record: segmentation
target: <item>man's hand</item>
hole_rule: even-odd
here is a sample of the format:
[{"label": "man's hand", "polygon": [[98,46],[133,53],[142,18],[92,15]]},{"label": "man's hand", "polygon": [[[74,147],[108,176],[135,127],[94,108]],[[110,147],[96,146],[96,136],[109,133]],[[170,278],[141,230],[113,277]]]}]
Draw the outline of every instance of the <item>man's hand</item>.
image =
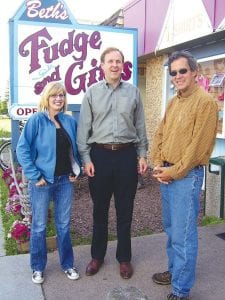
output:
[{"label": "man's hand", "polygon": [[153,177],[155,177],[160,183],[167,184],[171,182],[172,182],[173,178],[165,173],[165,170],[169,168],[166,167],[156,166],[153,170]]},{"label": "man's hand", "polygon": [[143,175],[146,171],[148,167],[147,162],[147,161],[144,157],[140,157],[138,163],[138,173],[141,175]]},{"label": "man's hand", "polygon": [[94,164],[91,162],[87,163],[84,165],[84,172],[90,177],[94,177],[95,173],[95,171]]}]

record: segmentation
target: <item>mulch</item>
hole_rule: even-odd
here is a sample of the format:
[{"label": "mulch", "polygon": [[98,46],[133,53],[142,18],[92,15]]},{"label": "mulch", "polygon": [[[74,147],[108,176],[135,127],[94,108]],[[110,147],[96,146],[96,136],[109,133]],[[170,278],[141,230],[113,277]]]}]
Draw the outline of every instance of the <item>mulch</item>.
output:
[{"label": "mulch", "polygon": [[[162,223],[161,204],[161,200],[159,184],[151,175],[151,170],[149,169],[147,173],[141,179],[141,183],[138,187],[134,203],[134,208],[132,226],[132,237],[137,236],[154,233],[158,233],[163,231]],[[90,237],[92,233],[92,209],[93,207],[88,186],[88,180],[86,176],[82,176],[79,180],[75,187],[75,195],[72,209],[71,222],[71,226],[76,236]],[[112,197],[109,213],[109,234],[116,236],[116,217],[113,198]],[[201,199],[201,208],[199,216],[199,222],[200,224],[203,214],[203,206],[204,198],[202,194]]]}]

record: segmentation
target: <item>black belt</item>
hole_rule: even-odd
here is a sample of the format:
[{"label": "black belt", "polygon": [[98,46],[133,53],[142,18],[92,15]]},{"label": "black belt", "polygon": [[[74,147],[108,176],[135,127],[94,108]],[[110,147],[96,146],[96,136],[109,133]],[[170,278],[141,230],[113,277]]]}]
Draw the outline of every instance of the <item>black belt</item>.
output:
[{"label": "black belt", "polygon": [[[164,167],[170,167],[174,165],[175,164],[170,163],[166,161],[164,161],[163,164]],[[199,165],[197,166],[196,166],[192,169],[199,169],[203,167],[203,165]]]},{"label": "black belt", "polygon": [[125,143],[117,144],[113,143],[107,144],[102,144],[94,143],[93,145],[94,147],[101,148],[113,151],[117,151],[128,148],[134,146],[134,144],[132,143]]}]

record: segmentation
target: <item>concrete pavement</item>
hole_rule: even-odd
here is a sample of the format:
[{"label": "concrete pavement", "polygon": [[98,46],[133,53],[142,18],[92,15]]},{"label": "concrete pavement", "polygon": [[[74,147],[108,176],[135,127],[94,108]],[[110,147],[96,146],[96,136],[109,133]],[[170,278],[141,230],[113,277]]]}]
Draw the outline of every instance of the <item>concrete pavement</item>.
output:
[{"label": "concrete pavement", "polygon": [[[166,237],[164,233],[134,238],[132,240],[134,275],[130,280],[124,280],[120,278],[118,264],[115,259],[115,241],[109,243],[105,262],[98,274],[92,277],[85,276],[85,271],[86,265],[90,258],[90,245],[74,247],[74,251],[78,268],[82,277],[77,281],[70,281],[60,269],[58,261],[58,255],[57,251],[48,254],[48,264],[45,273],[45,282],[41,285],[36,285],[31,282],[31,273],[29,265],[29,254],[10,256],[1,255],[0,260],[0,299],[3,300],[63,300],[107,300],[107,294],[116,288],[125,288],[134,287],[146,295],[148,300],[163,300],[170,291],[170,286],[160,286],[153,283],[151,279],[152,274],[159,271],[165,271],[167,268],[167,261],[165,250]],[[225,300],[225,240],[216,235],[225,233],[225,224],[220,224],[199,228],[199,253],[197,269],[197,280],[195,285],[191,292],[191,299],[196,300]],[[120,300],[135,300],[132,298],[116,298]]]}]

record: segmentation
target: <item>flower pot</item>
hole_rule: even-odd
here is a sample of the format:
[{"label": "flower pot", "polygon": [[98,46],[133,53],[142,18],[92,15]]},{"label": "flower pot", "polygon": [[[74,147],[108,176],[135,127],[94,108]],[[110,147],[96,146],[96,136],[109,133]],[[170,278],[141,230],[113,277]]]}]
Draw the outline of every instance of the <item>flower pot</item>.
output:
[{"label": "flower pot", "polygon": [[18,252],[21,253],[28,253],[29,251],[29,241],[21,242],[23,241],[16,241],[17,247]]},{"label": "flower pot", "polygon": [[[56,236],[51,236],[53,237],[47,237],[46,239],[47,243],[47,247],[48,251],[53,251],[57,249],[57,241]],[[28,253],[29,251],[29,246],[30,248],[29,243],[30,245],[29,241],[22,242],[20,241],[15,242],[17,243],[17,248],[18,252],[22,254],[23,253]]]}]

